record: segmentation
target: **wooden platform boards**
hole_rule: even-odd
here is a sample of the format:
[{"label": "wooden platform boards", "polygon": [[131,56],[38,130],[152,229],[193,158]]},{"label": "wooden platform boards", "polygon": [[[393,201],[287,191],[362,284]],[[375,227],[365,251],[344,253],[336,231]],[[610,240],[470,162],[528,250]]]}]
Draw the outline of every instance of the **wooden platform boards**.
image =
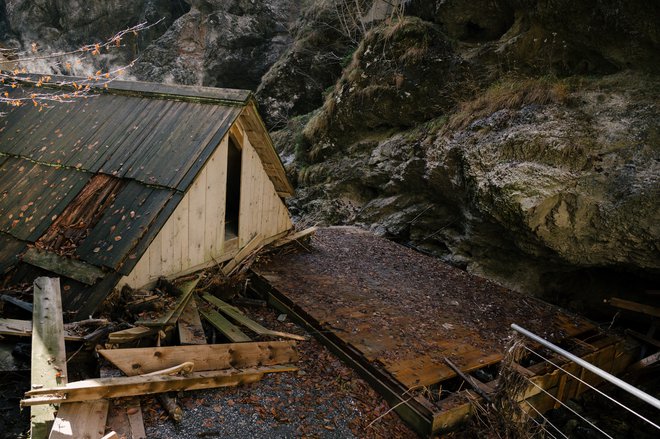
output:
[{"label": "wooden platform boards", "polygon": [[[447,265],[438,260],[356,228],[335,227],[319,229],[306,250],[262,258],[253,267],[253,284],[256,289],[267,294],[271,303],[308,327],[312,333],[352,366],[379,391],[405,420],[423,436],[451,429],[470,414],[472,393],[463,389],[468,387],[444,361],[445,356],[462,370],[480,379],[486,389],[495,387],[498,365],[512,336],[509,325],[517,323],[551,341],[590,357],[596,363],[616,374],[633,359],[622,340],[601,333],[591,322],[536,299],[515,293],[486,280]],[[565,399],[585,390],[574,385],[571,389],[556,373],[540,364],[529,375],[546,390]],[[539,391],[530,390],[526,395],[536,408],[553,408]]]}]

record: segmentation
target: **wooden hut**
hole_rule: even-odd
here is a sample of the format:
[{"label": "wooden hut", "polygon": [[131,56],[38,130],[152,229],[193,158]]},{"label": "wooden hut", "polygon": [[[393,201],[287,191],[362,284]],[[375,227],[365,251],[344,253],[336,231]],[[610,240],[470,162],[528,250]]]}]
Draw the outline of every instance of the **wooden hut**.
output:
[{"label": "wooden hut", "polygon": [[10,109],[0,122],[0,268],[5,274],[5,283],[30,282],[35,276],[45,274],[61,276],[64,308],[81,317],[88,316],[115,286],[142,287],[163,276],[168,277],[189,273],[230,259],[249,244],[266,243],[286,233],[292,226],[283,198],[294,193],[249,91],[130,82],[114,82],[106,89],[98,89],[98,96],[52,105],[42,111],[30,104]]}]

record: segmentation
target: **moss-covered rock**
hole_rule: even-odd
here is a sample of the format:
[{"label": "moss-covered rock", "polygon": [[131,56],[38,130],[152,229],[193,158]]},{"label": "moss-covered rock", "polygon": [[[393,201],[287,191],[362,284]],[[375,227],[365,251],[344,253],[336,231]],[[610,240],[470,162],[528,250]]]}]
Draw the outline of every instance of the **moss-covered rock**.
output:
[{"label": "moss-covered rock", "polygon": [[468,68],[454,52],[451,44],[436,25],[416,18],[406,18],[401,21],[387,22],[375,28],[367,34],[356,51],[351,62],[320,110],[312,119],[305,129],[304,136],[307,141],[312,161],[317,161],[345,147],[366,134],[380,133],[395,129],[405,129],[441,115],[454,106],[464,93],[461,86],[465,84]]}]

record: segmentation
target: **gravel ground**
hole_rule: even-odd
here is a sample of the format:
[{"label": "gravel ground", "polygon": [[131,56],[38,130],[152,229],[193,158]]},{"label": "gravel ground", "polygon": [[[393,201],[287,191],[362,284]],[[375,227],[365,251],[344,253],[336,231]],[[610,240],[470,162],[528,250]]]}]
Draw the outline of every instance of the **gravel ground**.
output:
[{"label": "gravel ground", "polygon": [[[300,357],[298,372],[273,374],[256,383],[244,386],[182,393],[178,400],[184,411],[183,419],[177,426],[170,420],[154,398],[141,398],[148,438],[161,439],[179,439],[201,437],[216,438],[417,438],[415,434],[392,412],[376,420],[390,408],[381,397],[351,369],[346,366],[317,341],[298,342]],[[259,308],[243,308],[251,317],[269,328],[301,334],[306,333],[293,323],[277,321],[275,310]]]}]

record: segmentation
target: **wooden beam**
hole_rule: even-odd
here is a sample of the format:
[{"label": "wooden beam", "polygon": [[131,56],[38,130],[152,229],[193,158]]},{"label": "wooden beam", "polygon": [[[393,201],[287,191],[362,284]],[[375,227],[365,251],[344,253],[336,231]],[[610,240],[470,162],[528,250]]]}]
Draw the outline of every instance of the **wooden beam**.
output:
[{"label": "wooden beam", "polygon": [[257,234],[241,249],[239,251],[222,269],[222,270],[225,275],[229,275],[239,264],[255,250],[260,246],[263,240],[263,236],[261,234]]},{"label": "wooden beam", "polygon": [[660,348],[660,340],[658,340],[650,336],[643,334],[640,333],[630,329],[626,329],[625,334],[638,339],[646,343],[655,347]]},{"label": "wooden beam", "polygon": [[177,323],[180,344],[185,345],[201,345],[206,344],[206,338],[197,306],[195,298],[193,297],[185,308]]},{"label": "wooden beam", "polygon": [[263,335],[286,338],[303,341],[307,340],[309,338],[302,336],[268,329],[246,316],[237,308],[230,305],[218,298],[207,293],[203,295],[204,300],[217,307],[220,311],[228,316],[238,323],[244,326],[259,335]]},{"label": "wooden beam", "polygon": [[[67,381],[67,372],[62,307],[59,278],[38,277],[34,282],[33,287],[33,299],[34,305],[32,338],[31,381],[32,388],[43,387],[55,387],[65,385]],[[54,420],[55,408],[51,405],[43,405],[31,409],[31,439],[42,439],[47,438]]]},{"label": "wooden beam", "polygon": [[605,301],[612,306],[619,308],[641,313],[654,317],[660,317],[660,308],[649,305],[642,304],[635,302],[614,297],[613,297]]},{"label": "wooden beam", "polygon": [[[32,321],[27,320],[7,319],[0,319],[0,335],[18,336],[27,337],[32,335]],[[74,330],[80,326],[75,323],[64,324],[64,339],[67,341],[83,341],[83,336],[79,335]]]},{"label": "wooden beam", "polygon": [[129,376],[154,372],[181,364],[187,361],[194,362],[196,372],[233,368],[242,368],[290,363],[295,363],[299,358],[293,341],[231,343],[223,344],[178,346],[101,350],[97,352]]},{"label": "wooden beam", "polygon": [[232,342],[247,342],[251,341],[250,337],[245,334],[237,327],[215,310],[200,308],[199,311],[202,317],[205,319]]},{"label": "wooden beam", "polygon": [[255,382],[261,379],[266,373],[277,373],[295,371],[296,367],[288,365],[262,367],[239,370],[234,369],[218,371],[197,372],[184,376],[157,375],[92,379],[70,383],[65,386],[30,390],[25,394],[26,398],[20,402],[22,407],[49,404],[94,400],[102,397],[109,398],[116,398],[170,392],[233,386]]},{"label": "wooden beam", "polygon": [[0,300],[11,304],[30,313],[34,312],[33,311],[33,307],[32,304],[15,298],[11,296],[5,294],[1,294],[3,295],[0,295]]},{"label": "wooden beam", "polygon": [[173,307],[156,320],[140,320],[136,321],[136,325],[147,326],[151,327],[156,326],[174,325],[192,297],[192,292],[199,281],[201,277],[197,276],[197,277],[180,285],[181,294]]},{"label": "wooden beam", "polygon": [[85,402],[65,403],[61,404],[48,439],[59,439],[96,438],[100,437],[104,434],[109,405],[109,401],[104,399]]},{"label": "wooden beam", "polygon": [[110,333],[108,336],[108,343],[115,344],[127,343],[133,341],[137,340],[144,337],[156,334],[159,331],[158,328],[150,328],[142,326],[136,326],[138,327],[131,328]]},{"label": "wooden beam", "polygon": [[278,247],[286,245],[290,243],[307,237],[315,233],[319,229],[315,226],[308,228],[283,237],[283,238],[277,240],[271,244],[271,247]]},{"label": "wooden beam", "polygon": [[132,439],[146,439],[146,435],[142,413],[141,404],[139,398],[136,398],[131,401],[126,408],[126,413],[130,426]]},{"label": "wooden beam", "polygon": [[97,281],[105,276],[104,271],[93,265],[77,260],[59,255],[55,253],[44,251],[34,248],[29,248],[22,257],[23,261],[35,266],[42,268],[59,275],[79,281],[88,285],[94,285]]}]

